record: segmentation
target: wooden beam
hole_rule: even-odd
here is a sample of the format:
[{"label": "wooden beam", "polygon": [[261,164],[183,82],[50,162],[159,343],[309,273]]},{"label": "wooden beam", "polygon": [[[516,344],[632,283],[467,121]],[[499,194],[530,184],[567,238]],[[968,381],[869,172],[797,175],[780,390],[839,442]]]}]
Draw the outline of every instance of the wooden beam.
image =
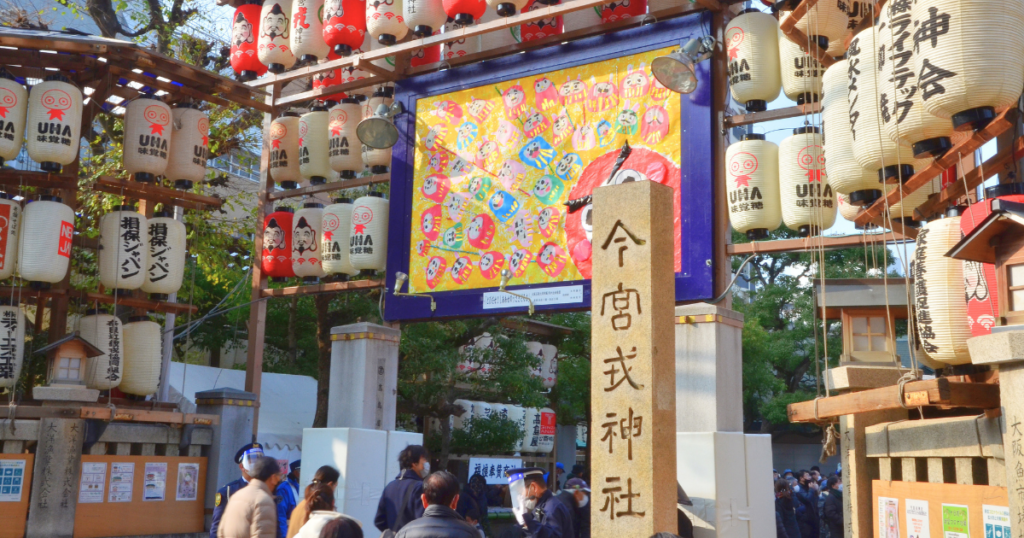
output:
[{"label": "wooden beam", "polygon": [[1024,157],[1024,137],[1018,137],[1010,147],[987,160],[980,166],[970,171],[961,178],[941,191],[930,196],[927,201],[915,210],[915,219],[923,220],[943,210],[950,205],[954,204],[970,190],[972,190],[994,175],[1006,172],[1015,168],[1015,163]]},{"label": "wooden beam", "polygon": [[806,105],[801,105],[768,111],[739,114],[725,117],[724,124],[726,128],[729,128],[752,124],[791,118],[798,117],[810,114],[818,114],[821,110],[819,101]]},{"label": "wooden beam", "polygon": [[[892,386],[818,399],[816,405],[814,400],[791,404],[786,408],[790,423],[814,423],[841,416],[875,411],[901,409],[898,386]],[[1000,404],[999,390],[990,384],[952,382],[945,378],[908,382],[904,388],[904,403],[911,408],[928,406],[961,407],[980,409],[998,408]]]},{"label": "wooden beam", "polygon": [[148,410],[133,408],[89,407],[81,407],[80,414],[81,418],[121,422],[137,422],[175,424],[183,425],[190,424],[215,425],[219,424],[219,417],[214,415],[183,413],[174,411]]},{"label": "wooden beam", "polygon": [[354,90],[385,84],[389,81],[377,76],[366,78],[327,87],[320,87],[316,89],[303,92],[299,92],[282,97],[276,100],[274,106],[276,111],[287,107],[300,105],[325,95],[332,95],[341,92],[350,92]]},{"label": "wooden beam", "polygon": [[834,64],[835,62],[834,58],[828,55],[827,50],[819,48],[816,42],[810,41],[807,35],[796,28],[796,24],[800,21],[810,8],[816,4],[818,0],[803,0],[780,25],[780,29],[785,36],[792,42],[798,45],[803,51],[816,58],[820,64],[826,68]]},{"label": "wooden beam", "polygon": [[164,187],[158,185],[125,180],[106,176],[102,176],[92,185],[92,189],[111,194],[133,198],[146,199],[154,203],[158,202],[173,206],[180,206],[188,209],[207,210],[218,209],[222,206],[224,201],[220,198]]},{"label": "wooden beam", "polygon": [[[116,304],[149,311],[172,313],[178,315],[198,312],[198,307],[181,303],[161,301],[155,301],[142,298],[119,294],[116,300]],[[106,304],[115,304],[115,300],[114,296],[96,292],[82,292],[74,290],[69,290],[69,296],[82,299],[87,302],[96,302]]]},{"label": "wooden beam", "polygon": [[53,174],[45,172],[27,171],[4,168],[0,170],[0,185],[8,187],[33,187],[51,189],[67,189],[72,190],[77,189],[77,180],[75,176],[66,173],[60,174]]},{"label": "wooden beam", "polygon": [[285,287],[284,288],[262,289],[261,297],[282,297],[299,296],[341,292],[371,289],[383,287],[383,280],[359,280],[355,281],[324,283],[313,285]]},{"label": "wooden beam", "polygon": [[558,325],[536,321],[536,320],[520,318],[510,318],[506,317],[499,321],[500,325],[510,330],[547,337],[555,337],[573,334],[573,329]]},{"label": "wooden beam", "polygon": [[325,184],[289,190],[277,191],[268,194],[268,200],[272,201],[299,197],[341,190],[361,187],[370,185],[390,182],[390,173],[385,177],[375,177],[361,178],[329,182]]},{"label": "wooden beam", "polygon": [[868,234],[834,237],[789,239],[746,243],[729,245],[726,250],[730,256],[792,252],[815,249],[823,246],[826,249],[837,249],[867,246],[881,242],[887,243],[906,240],[908,238],[898,233],[888,232],[880,234]]}]

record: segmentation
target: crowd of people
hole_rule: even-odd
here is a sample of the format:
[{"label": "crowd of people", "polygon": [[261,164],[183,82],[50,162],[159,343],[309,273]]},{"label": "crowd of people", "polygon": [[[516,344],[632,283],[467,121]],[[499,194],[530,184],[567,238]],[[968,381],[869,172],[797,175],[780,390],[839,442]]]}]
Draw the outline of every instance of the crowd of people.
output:
[{"label": "crowd of people", "polygon": [[795,472],[787,468],[781,474],[773,469],[774,477],[777,538],[839,538],[844,536],[843,492],[841,470],[825,478],[817,465],[809,469]]}]

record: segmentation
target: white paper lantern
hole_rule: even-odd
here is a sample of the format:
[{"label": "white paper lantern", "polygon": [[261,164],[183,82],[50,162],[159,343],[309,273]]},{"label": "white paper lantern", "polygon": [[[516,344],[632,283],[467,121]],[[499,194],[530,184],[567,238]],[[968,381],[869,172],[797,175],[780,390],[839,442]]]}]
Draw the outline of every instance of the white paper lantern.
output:
[{"label": "white paper lantern", "polygon": [[10,278],[14,273],[17,266],[18,256],[19,231],[21,227],[22,211],[20,204],[7,193],[0,192],[0,280]]},{"label": "white paper lantern", "polygon": [[754,9],[748,9],[729,23],[725,34],[728,59],[728,78],[733,98],[744,105],[749,112],[767,110],[767,103],[777,98],[781,90],[781,80],[778,36],[779,28],[777,20],[772,16]]},{"label": "white paper lantern", "polygon": [[409,29],[404,22],[403,9],[403,0],[371,1],[366,2],[366,17],[367,31],[371,36],[373,40],[384,46],[392,46],[407,35]]},{"label": "white paper lantern", "polygon": [[167,296],[176,292],[182,287],[186,257],[186,229],[185,224],[175,219],[171,212],[157,212],[152,218],[148,219],[146,236],[149,258],[142,291],[149,293],[152,300],[167,300]]},{"label": "white paper lantern", "polygon": [[1024,12],[1024,3],[1013,1],[983,0],[918,0],[913,7],[915,35],[914,72],[918,74],[917,82],[926,110],[935,116],[951,119],[956,130],[969,130],[979,128],[995,117],[994,109],[1016,103],[1024,85]]},{"label": "white paper lantern", "polygon": [[540,427],[540,409],[534,408],[524,408],[524,433],[523,442],[519,452],[526,453],[536,453],[539,447]]},{"label": "white paper lantern", "polygon": [[99,281],[108,290],[132,290],[139,289],[145,281],[145,277],[148,266],[148,248],[146,244],[147,220],[145,216],[135,211],[135,205],[116,206],[113,211],[102,216],[100,220],[99,260]]},{"label": "white paper lantern", "polygon": [[[394,71],[395,67],[395,56],[386,56],[383,58],[372,60],[371,63],[376,66],[389,71]],[[369,50],[378,50],[387,48],[387,45],[381,44],[378,40],[370,38],[370,46]],[[403,23],[402,28],[407,30]]]},{"label": "white paper lantern", "polygon": [[324,0],[293,0],[291,7],[293,18],[291,33],[289,37],[293,55],[302,63],[315,64],[320,59],[327,58],[330,50],[323,37],[323,16]]},{"label": "white paper lantern", "polygon": [[509,406],[504,404],[496,403],[491,403],[491,415],[503,419],[509,419]]},{"label": "white paper lantern", "polygon": [[[550,454],[554,449],[556,427],[556,416],[554,411],[549,408],[542,408],[539,412],[537,418],[539,421],[539,433],[537,436],[537,449],[535,452],[541,454]],[[535,420],[535,427],[537,425]]]},{"label": "white paper lantern", "polygon": [[529,2],[529,0],[486,0],[487,5],[494,10],[499,17],[507,17],[514,16],[517,12],[521,12]]},{"label": "white paper lantern", "polygon": [[369,194],[356,200],[353,207],[350,243],[350,259],[353,267],[362,270],[384,270],[386,261],[389,204],[382,194],[377,192],[370,192]]},{"label": "white paper lantern", "polygon": [[[828,41],[819,45],[827,50],[830,46],[832,41],[844,41],[847,34],[849,18],[846,9],[846,0],[821,0],[808,9],[795,25],[795,28],[811,39],[825,37]],[[799,1],[788,2],[789,6],[781,8],[779,22],[784,22],[792,16],[792,8],[795,8]]]},{"label": "white paper lantern", "polygon": [[558,352],[556,346],[544,344],[543,346],[544,362],[541,374],[543,386],[546,388],[551,388],[555,386],[557,381],[558,365]]},{"label": "white paper lantern", "polygon": [[474,419],[485,419],[490,417],[493,410],[492,406],[488,403],[480,401],[476,401],[474,407]]},{"label": "white paper lantern", "polygon": [[297,113],[289,111],[272,122],[270,130],[270,153],[269,172],[272,178],[285,189],[296,189],[302,177],[299,164],[299,123],[300,119]]},{"label": "white paper lantern", "polygon": [[329,164],[331,169],[340,173],[341,179],[354,179],[363,168],[363,164],[361,152],[362,145],[357,136],[356,129],[362,118],[362,108],[356,98],[346,98],[330,109],[329,122]]},{"label": "white paper lantern", "polygon": [[352,200],[347,198],[339,198],[334,200],[333,204],[325,207],[322,214],[321,247],[322,268],[326,275],[333,275],[337,274],[354,275],[358,274],[359,270],[352,266],[349,253],[349,246],[351,230],[351,218],[353,207]]},{"label": "white paper lantern", "polygon": [[377,175],[386,174],[389,172],[392,159],[392,148],[380,149],[371,148],[363,144],[362,148],[363,150],[362,158],[364,163],[369,169],[370,173]]},{"label": "white paper lantern", "polygon": [[262,7],[260,18],[257,54],[259,61],[267,66],[271,73],[279,74],[292,67],[295,63],[296,59],[291,47],[290,39],[292,22],[291,18],[290,3],[286,0],[265,0]]},{"label": "white paper lantern", "polygon": [[535,367],[531,368],[530,372],[533,377],[542,377],[542,375],[544,364],[544,355],[543,344],[534,341],[530,341],[525,343],[528,352],[537,358],[539,362]]},{"label": "white paper lantern", "polygon": [[[25,324],[24,315],[18,305],[0,304],[0,388],[14,389],[19,377],[24,357],[25,335]],[[10,303],[5,298],[2,303]]]},{"label": "white paper lantern", "polygon": [[[496,30],[479,36],[480,42],[480,50],[484,51],[491,50],[500,50],[506,47],[517,44],[521,42],[520,29],[520,24],[509,28]],[[484,24],[489,22],[503,19],[493,10],[488,9],[477,23]],[[457,32],[459,27],[453,23],[446,24],[446,33],[450,25],[454,31]]]},{"label": "white paper lantern", "polygon": [[208,156],[209,124],[209,119],[207,115],[194,106],[180,105],[172,110],[174,133],[171,138],[169,155],[166,169],[164,175],[174,182],[176,188],[187,190],[192,188],[194,182],[201,182],[205,176]]},{"label": "white paper lantern", "polygon": [[841,216],[848,221],[854,222],[862,208],[851,204],[849,200],[849,196],[845,194],[837,193],[838,205],[838,211]]},{"label": "white paper lantern", "polygon": [[[442,55],[444,60],[449,60],[461,58],[467,55],[475,54],[481,52],[482,36],[475,36],[471,37],[460,37],[444,43],[442,49]],[[461,28],[452,21],[447,21],[444,26],[443,34],[447,35],[456,32]],[[504,33],[509,30],[503,29],[491,33]]]},{"label": "white paper lantern", "polygon": [[827,69],[823,78],[822,115],[822,125],[824,137],[825,164],[829,183],[837,193],[848,194],[847,203],[855,205],[854,209],[872,203],[881,196],[881,186],[876,172],[862,167],[853,155],[853,142],[850,124],[850,109],[848,97],[848,60],[844,59],[835,63]]},{"label": "white paper lantern", "polygon": [[836,198],[828,182],[822,145],[822,137],[816,127],[806,127],[793,130],[794,134],[783,140],[779,147],[779,175],[783,220],[787,227],[797,231],[804,237],[817,234],[831,227],[834,223],[836,216]]},{"label": "white paper lantern", "polygon": [[726,153],[727,191],[730,223],[737,232],[745,233],[750,240],[759,240],[767,238],[769,232],[778,228],[782,220],[782,214],[779,178],[779,150],[777,145],[766,140],[763,134],[746,134],[742,140],[729,146]]},{"label": "white paper lantern", "polygon": [[24,87],[16,81],[15,77],[0,67],[0,167],[7,160],[14,160],[19,153],[24,139],[24,132],[29,99],[28,92]]},{"label": "white paper lantern", "polygon": [[137,182],[153,182],[157,176],[163,175],[167,167],[171,141],[173,134],[171,109],[167,104],[153,97],[143,96],[132,101],[127,105],[125,115],[123,162],[125,170],[130,174],[134,174]]},{"label": "white paper lantern", "polygon": [[[905,226],[917,227],[919,223],[914,220],[914,210],[924,204],[932,194],[941,191],[941,174],[910,194],[905,195],[900,198],[888,208],[892,220],[900,222]],[[897,185],[887,185],[886,192],[887,194],[899,186]]]},{"label": "white paper lantern", "polygon": [[124,360],[122,377],[118,389],[125,393],[140,396],[146,396],[157,392],[160,376],[162,351],[161,326],[155,322],[149,320],[148,316],[137,316],[129,318],[129,322],[123,326],[123,356]]},{"label": "white paper lantern", "polygon": [[292,254],[291,258],[293,270],[296,277],[302,277],[308,281],[315,281],[320,277],[326,276],[321,264],[321,241],[323,204],[314,202],[306,202],[303,207],[295,212],[293,222]]},{"label": "white paper lantern", "polygon": [[[508,419],[518,424],[519,424],[521,431],[525,431],[525,410],[523,407],[515,405],[508,405]],[[513,449],[515,452],[519,452],[522,448],[523,444],[524,436],[520,436]]]},{"label": "white paper lantern", "polygon": [[817,102],[822,91],[822,78],[824,70],[818,60],[808,54],[798,45],[790,40],[779,29],[779,49],[782,85],[786,96],[800,105]]},{"label": "white paper lantern", "polygon": [[873,18],[873,3],[870,3],[865,0],[846,0],[845,4],[848,17],[847,30],[845,36],[841,39],[829,41],[829,46],[827,50],[828,55],[834,58],[844,56],[847,50],[847,39],[852,36],[853,30],[857,28],[864,16],[864,13],[871,13]]},{"label": "white paper lantern", "polygon": [[68,270],[74,233],[75,216],[73,210],[62,202],[59,197],[43,195],[25,206],[22,216],[21,232],[19,238],[17,263],[19,276],[31,282],[56,283],[63,280]]},{"label": "white paper lantern", "polygon": [[947,252],[961,240],[961,233],[958,212],[952,210],[955,215],[928,222],[921,229],[916,240],[916,249],[914,255],[914,282],[917,332],[922,347],[931,359],[948,364],[955,365],[971,363],[966,340],[972,337],[967,315],[967,307],[964,297],[962,261],[945,256]]},{"label": "white paper lantern", "polygon": [[461,407],[465,412],[459,416],[453,416],[453,429],[464,429],[468,420],[469,419],[473,418],[473,412],[474,406],[472,401],[462,399],[458,399],[453,402],[453,405]]},{"label": "white paper lantern", "polygon": [[101,351],[102,355],[88,359],[83,380],[89,389],[106,390],[117,387],[121,383],[123,364],[123,329],[121,321],[115,316],[90,309],[79,321],[79,331],[81,336]]},{"label": "white paper lantern", "polygon": [[301,176],[306,179],[313,185],[325,184],[331,173],[329,150],[329,110],[323,103],[318,101],[311,107],[310,112],[301,116],[299,122],[299,166]]},{"label": "white paper lantern", "polygon": [[83,104],[82,92],[62,75],[51,75],[46,77],[45,81],[32,87],[29,96],[26,131],[26,146],[29,157],[40,164],[42,170],[53,173],[60,173],[63,165],[67,165],[75,161],[79,152]]},{"label": "white paper lantern", "polygon": [[405,25],[413,32],[414,36],[421,38],[427,37],[443,27],[447,19],[442,0],[403,0],[402,11]]}]

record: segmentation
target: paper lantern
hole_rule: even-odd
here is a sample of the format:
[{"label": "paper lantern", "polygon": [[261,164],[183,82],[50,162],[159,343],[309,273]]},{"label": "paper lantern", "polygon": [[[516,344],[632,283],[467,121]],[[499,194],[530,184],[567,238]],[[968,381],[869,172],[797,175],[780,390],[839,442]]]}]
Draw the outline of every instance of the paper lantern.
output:
[{"label": "paper lantern", "polygon": [[146,242],[148,249],[149,259],[142,290],[150,295],[150,299],[166,301],[169,295],[177,292],[182,287],[186,257],[186,229],[185,224],[175,219],[170,211],[156,212],[147,222]]},{"label": "paper lantern", "polygon": [[257,51],[257,36],[262,8],[257,0],[252,0],[252,3],[241,5],[236,10],[232,22],[232,34],[230,52],[230,59],[231,65],[239,80],[244,82],[253,80],[266,73],[267,67],[260,61]]},{"label": "paper lantern", "polygon": [[541,374],[543,386],[550,389],[556,385],[558,368],[558,352],[556,346],[544,344],[543,349],[544,357],[545,361],[543,365]]},{"label": "paper lantern", "polygon": [[524,408],[524,434],[523,443],[520,451],[523,453],[534,453],[538,451],[539,446],[540,426],[540,409],[536,408]]},{"label": "paper lantern", "polygon": [[406,25],[403,14],[403,0],[374,0],[366,3],[366,27],[373,40],[384,46],[392,46],[399,40],[405,37],[409,29]]},{"label": "paper lantern", "polygon": [[353,206],[352,200],[347,198],[336,198],[334,203],[323,209],[321,227],[321,264],[325,275],[333,275],[337,274],[352,275],[357,275],[360,271],[351,265],[349,250],[349,244],[351,233],[351,221]]},{"label": "paper lantern", "polygon": [[781,82],[778,34],[778,23],[774,17],[751,8],[743,12],[729,23],[725,35],[728,58],[728,78],[733,98],[744,105],[748,112],[767,110],[767,103],[777,98],[781,90]]},{"label": "paper lantern", "polygon": [[967,309],[963,292],[964,275],[962,261],[945,256],[947,252],[961,240],[960,222],[961,218],[955,208],[946,217],[929,222],[922,226],[917,238],[913,267],[917,333],[921,346],[931,359],[947,364],[955,365],[971,363],[966,340],[972,336],[967,319]]},{"label": "paper lantern", "polygon": [[155,322],[149,320],[148,316],[135,316],[129,318],[129,322],[123,325],[124,362],[122,379],[117,388],[124,393],[139,396],[146,396],[154,393],[158,388],[160,375],[162,351],[161,326]]},{"label": "paper lantern", "polygon": [[[850,36],[859,25],[862,19],[866,16],[874,19],[874,14],[873,3],[866,0],[846,0],[846,12],[848,16],[847,30],[846,35]],[[830,57],[841,57],[847,52],[846,37],[842,39],[834,40],[830,40],[827,52]]]},{"label": "paper lantern", "polygon": [[954,127],[948,118],[940,118],[926,111],[921,98],[923,92],[918,87],[913,58],[915,29],[911,19],[912,3],[894,2],[884,5],[882,15],[877,25],[880,47],[877,53],[886,60],[879,65],[881,71],[879,104],[886,134],[891,141],[910,146],[916,159],[930,156],[940,157],[952,147],[951,136]]},{"label": "paper lantern", "polygon": [[474,402],[468,400],[458,399],[451,402],[456,406],[461,407],[465,412],[460,415],[453,416],[453,429],[464,429],[468,420],[473,418],[473,414]]},{"label": "paper lantern", "polygon": [[484,0],[442,0],[444,9],[448,17],[454,20],[455,23],[461,26],[466,26],[471,25],[482,17],[487,10],[487,5]]},{"label": "paper lantern", "polygon": [[12,306],[9,298],[0,299],[0,342],[4,343],[0,347],[0,388],[14,389],[20,375],[24,357],[25,335],[25,322],[23,314],[16,301]]},{"label": "paper lantern", "polygon": [[350,259],[353,267],[362,270],[384,270],[386,261],[389,204],[380,192],[370,192],[367,196],[361,197],[355,201],[352,214],[350,242]]},{"label": "paper lantern", "polygon": [[291,257],[292,269],[296,277],[302,277],[307,281],[314,282],[320,277],[326,276],[321,264],[321,240],[323,204],[315,202],[305,202],[302,209],[295,212],[293,220]]},{"label": "paper lantern", "polygon": [[514,16],[518,11],[522,11],[526,6],[530,0],[486,0],[487,5],[495,10],[496,14],[501,17],[507,17]]},{"label": "paper lantern", "polygon": [[[601,14],[602,6],[596,6],[594,7],[576,11],[563,15],[563,26],[565,32],[571,32],[577,30],[593,28],[598,25],[602,24]],[[563,0],[563,3],[577,1],[579,0]],[[671,2],[675,5],[676,0],[665,0]]]},{"label": "paper lantern", "polygon": [[[523,407],[515,405],[508,405],[508,418],[520,426],[521,431],[525,431],[525,410]],[[521,436],[516,442],[513,451],[518,452],[522,450],[524,436]]]},{"label": "paper lantern", "polygon": [[509,406],[504,404],[496,403],[491,403],[491,415],[499,418],[507,420],[509,417]]},{"label": "paper lantern", "polygon": [[783,140],[779,147],[779,178],[783,221],[789,229],[797,230],[802,237],[817,234],[831,227],[836,219],[836,199],[827,178],[822,145],[822,138],[817,127],[802,127],[794,130],[794,134]]},{"label": "paper lantern", "polygon": [[261,9],[258,43],[258,58],[268,69],[272,73],[278,74],[293,66],[296,60],[290,42],[291,15],[288,0],[265,0]]},{"label": "paper lantern", "polygon": [[726,157],[727,189],[730,223],[735,231],[745,233],[750,240],[766,239],[769,232],[779,228],[782,218],[779,177],[779,149],[777,145],[765,140],[765,136],[760,134],[746,134],[742,141],[734,143],[727,148]]},{"label": "paper lantern", "polygon": [[326,58],[330,49],[324,40],[323,21],[324,0],[293,0],[291,5],[292,21],[291,35],[289,36],[292,53],[303,63],[315,64],[320,58]]},{"label": "paper lantern", "polygon": [[280,282],[295,276],[292,266],[291,258],[292,244],[292,231],[294,219],[294,210],[289,207],[280,207],[265,217],[263,235],[262,269],[274,282]]},{"label": "paper lantern", "polygon": [[643,17],[647,11],[647,0],[619,0],[604,5],[601,14],[603,23],[608,23],[620,21],[636,17]]},{"label": "paper lantern", "polygon": [[[369,78],[373,75],[362,69],[352,66],[341,68],[341,76],[342,83],[346,83]],[[353,50],[352,53],[359,54],[371,50],[371,38],[369,33],[365,33],[363,43],[360,47]],[[365,95],[372,90],[368,87],[349,91],[350,94],[357,95]],[[363,14],[363,19],[365,24],[365,8]]]},{"label": "paper lantern", "polygon": [[[516,25],[514,26],[489,32],[476,38],[479,42],[479,50],[499,50],[505,47],[521,43],[520,26]],[[494,10],[486,10],[478,23],[482,24],[502,19],[503,18],[498,16]],[[462,26],[449,19],[445,32],[448,32],[450,27],[453,33],[458,31]],[[473,49],[476,45],[472,40],[474,38],[464,38],[469,49]]]},{"label": "paper lantern", "polygon": [[271,177],[285,189],[296,189],[301,178],[299,162],[299,114],[289,111],[272,122],[270,130],[270,159],[268,167]]},{"label": "paper lantern", "polygon": [[[838,207],[838,211],[841,216],[848,221],[854,222],[861,210],[860,206],[852,205],[849,199],[849,196],[845,194],[837,193]],[[862,229],[864,228],[856,225],[854,226],[858,229]]]},{"label": "paper lantern", "polygon": [[135,210],[135,205],[116,206],[113,211],[102,216],[100,220],[99,265],[99,281],[108,290],[132,290],[139,289],[145,281],[146,272],[148,268],[148,245],[146,245],[147,221],[146,217]]},{"label": "paper lantern", "polygon": [[1011,1],[955,0],[946,1],[919,0],[913,5],[914,35],[914,70],[925,109],[939,118],[951,118],[955,130],[970,130],[980,128],[996,116],[994,109],[1016,103],[1024,85],[1024,35],[1020,30],[1024,24],[1024,3]]},{"label": "paper lantern", "polygon": [[817,102],[822,91],[822,77],[824,73],[824,69],[818,61],[807,53],[798,45],[789,39],[779,30],[778,38],[782,86],[786,96],[800,105]]},{"label": "paper lantern", "polygon": [[[818,38],[820,48],[828,49],[832,41],[844,41],[847,34],[849,17],[846,11],[846,0],[823,0],[814,4],[795,24],[795,28],[811,39]],[[792,16],[792,10],[799,4],[799,0],[792,0],[783,3],[780,9],[779,22],[784,22]],[[827,41],[819,39],[824,37]]]},{"label": "paper lantern", "polygon": [[48,75],[43,82],[32,87],[29,97],[26,132],[26,146],[29,157],[40,164],[42,170],[53,173],[60,173],[62,166],[76,161],[79,151],[83,104],[81,91],[62,75]]},{"label": "paper lantern", "polygon": [[555,435],[557,426],[556,421],[556,413],[551,409],[546,407],[539,410],[538,414],[535,418],[533,425],[534,429],[538,431],[537,437],[537,444],[535,452],[541,454],[550,454],[554,449]]},{"label": "paper lantern", "polygon": [[4,69],[0,67],[0,167],[7,160],[12,160],[16,158],[22,146],[29,99],[27,90],[17,82],[15,77]]},{"label": "paper lantern", "polygon": [[362,118],[362,111],[358,100],[354,98],[346,98],[329,110],[329,164],[331,169],[340,173],[341,179],[354,179],[363,168],[363,164],[361,150],[362,146],[356,134],[356,129]]},{"label": "paper lantern", "polygon": [[135,180],[141,182],[152,182],[156,180],[156,176],[163,175],[168,165],[168,159],[174,130],[172,126],[172,111],[166,103],[151,96],[144,95],[128,103],[126,108],[124,126],[123,166],[126,171],[134,176]]},{"label": "paper lantern", "polygon": [[173,129],[165,176],[174,182],[176,188],[184,190],[191,189],[194,183],[202,181],[205,176],[208,156],[209,126],[209,117],[193,105],[179,105],[172,110]]},{"label": "paper lantern", "polygon": [[529,353],[537,358],[538,362],[536,366],[530,369],[530,372],[533,377],[542,377],[542,373],[544,368],[544,353],[543,344],[535,341],[527,341],[525,345]]},{"label": "paper lantern", "polygon": [[[417,67],[437,63],[441,61],[441,44],[423,48],[412,53],[410,57],[410,66]],[[434,31],[432,35],[438,35],[442,33],[443,24]]]},{"label": "paper lantern", "polygon": [[301,176],[313,185],[325,184],[331,173],[329,146],[330,140],[328,135],[329,131],[330,112],[323,102],[318,101],[311,107],[309,112],[300,117],[298,129],[299,139],[299,166]]},{"label": "paper lantern", "polygon": [[880,184],[876,173],[861,166],[853,156],[853,143],[849,117],[850,110],[848,96],[848,60],[844,59],[835,63],[827,69],[823,78],[822,115],[822,125],[824,138],[825,164],[829,183],[837,193],[848,195],[848,203],[853,205],[855,210],[862,206],[871,204],[881,196]]},{"label": "paper lantern", "polygon": [[[897,222],[907,227],[916,228],[919,223],[914,218],[914,210],[926,202],[930,195],[942,190],[938,186],[941,181],[941,177],[936,177],[926,184],[911,193],[898,198],[897,201],[888,207],[888,211],[892,221]],[[886,185],[886,192],[887,194],[899,186],[897,185]]]},{"label": "paper lantern", "polygon": [[[537,40],[561,34],[563,30],[562,16],[556,16],[543,19],[527,24],[520,25],[520,36],[522,42]],[[525,10],[528,12],[548,7],[548,5],[537,0],[531,0]]]},{"label": "paper lantern", "polygon": [[21,278],[34,283],[57,283],[64,279],[68,269],[74,232],[75,215],[70,207],[62,203],[61,197],[42,195],[25,206],[22,216],[21,231],[19,238],[17,263],[18,273]]},{"label": "paper lantern", "polygon": [[98,390],[109,390],[118,386],[122,378],[123,360],[123,347],[124,339],[122,322],[117,317],[95,310],[88,310],[85,315],[79,321],[79,334],[104,354],[87,359],[83,380],[88,388]]},{"label": "paper lantern", "polygon": [[493,410],[492,406],[486,402],[478,401],[474,402],[473,418],[478,420],[483,419],[489,418]]},{"label": "paper lantern", "polygon": [[[462,37],[444,43],[442,54],[445,60],[457,59],[470,54],[475,54],[481,52],[481,44],[482,36],[474,36],[472,37]],[[449,20],[444,26],[443,34],[446,35],[458,31],[459,27],[453,21]],[[508,33],[504,30],[500,30],[485,35],[490,35],[494,33]]]},{"label": "paper lantern", "polygon": [[402,13],[404,18],[404,22],[417,38],[426,38],[442,28],[447,20],[442,0],[403,0]]},{"label": "paper lantern", "polygon": [[7,193],[0,192],[0,280],[9,278],[13,275],[17,265],[19,234],[22,216],[22,210],[20,204]]},{"label": "paper lantern", "polygon": [[326,0],[325,4],[323,36],[326,45],[336,54],[340,56],[348,56],[352,54],[353,50],[362,47],[366,33],[366,6],[364,0]]}]

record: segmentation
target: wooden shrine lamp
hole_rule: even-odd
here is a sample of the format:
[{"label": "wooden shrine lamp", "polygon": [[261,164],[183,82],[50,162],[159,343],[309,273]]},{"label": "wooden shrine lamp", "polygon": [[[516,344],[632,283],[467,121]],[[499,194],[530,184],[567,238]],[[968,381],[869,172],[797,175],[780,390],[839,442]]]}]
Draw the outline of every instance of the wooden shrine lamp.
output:
[{"label": "wooden shrine lamp", "polygon": [[105,354],[90,342],[84,338],[76,331],[67,335],[55,342],[36,351],[37,354],[47,353],[51,350],[56,350],[47,369],[47,380],[49,385],[84,385],[84,370],[89,359]]},{"label": "wooden shrine lamp", "polygon": [[819,279],[814,281],[816,317],[821,316],[821,309],[825,307],[825,317],[829,319],[841,319],[843,331],[843,350],[840,360],[841,365],[873,363],[883,365],[891,365],[896,347],[894,332],[896,319],[908,319],[908,296],[905,280],[901,278],[865,278],[861,279],[828,279],[823,285]]}]

